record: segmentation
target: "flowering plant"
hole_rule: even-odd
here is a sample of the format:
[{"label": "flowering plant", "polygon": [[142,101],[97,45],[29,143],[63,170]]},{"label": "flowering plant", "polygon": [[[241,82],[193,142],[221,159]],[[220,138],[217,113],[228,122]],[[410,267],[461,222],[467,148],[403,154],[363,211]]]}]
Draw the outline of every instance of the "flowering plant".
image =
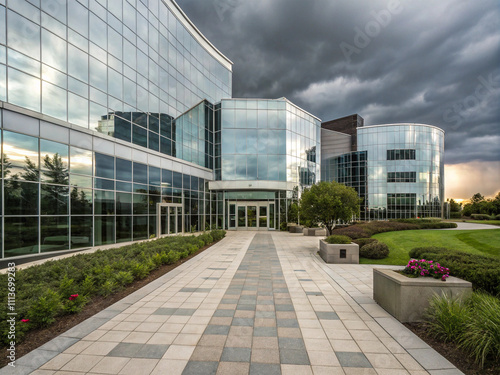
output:
[{"label": "flowering plant", "polygon": [[430,276],[435,278],[444,281],[449,277],[449,269],[440,265],[439,263],[435,263],[431,260],[427,260],[423,259],[419,260],[415,259],[411,259],[408,263],[403,271],[403,273],[417,277],[421,277]]},{"label": "flowering plant", "polygon": [[72,294],[69,298],[69,300],[74,300],[80,295],[76,294]]}]

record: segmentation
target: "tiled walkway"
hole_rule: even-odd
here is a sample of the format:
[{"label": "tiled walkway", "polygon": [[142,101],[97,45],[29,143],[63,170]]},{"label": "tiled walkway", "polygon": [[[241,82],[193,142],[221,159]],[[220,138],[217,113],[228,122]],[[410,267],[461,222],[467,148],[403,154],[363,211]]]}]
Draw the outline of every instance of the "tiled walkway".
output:
[{"label": "tiled walkway", "polygon": [[316,254],[318,238],[278,232],[229,232],[227,238],[164,276],[17,361],[17,367],[0,369],[0,374],[133,374],[203,375],[218,374],[238,375],[311,374],[381,375],[412,374],[454,375],[462,373],[372,301],[372,265],[327,265]]}]

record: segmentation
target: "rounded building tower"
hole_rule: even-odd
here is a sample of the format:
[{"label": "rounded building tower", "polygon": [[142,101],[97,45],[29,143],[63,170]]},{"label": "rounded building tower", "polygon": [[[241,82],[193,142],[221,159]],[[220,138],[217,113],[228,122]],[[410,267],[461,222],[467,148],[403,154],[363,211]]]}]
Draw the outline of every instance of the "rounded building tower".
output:
[{"label": "rounded building tower", "polygon": [[357,128],[357,152],[366,152],[366,193],[362,216],[368,220],[379,220],[399,218],[430,217],[441,217],[444,198],[444,131],[434,126],[422,124],[402,123],[361,127]]}]

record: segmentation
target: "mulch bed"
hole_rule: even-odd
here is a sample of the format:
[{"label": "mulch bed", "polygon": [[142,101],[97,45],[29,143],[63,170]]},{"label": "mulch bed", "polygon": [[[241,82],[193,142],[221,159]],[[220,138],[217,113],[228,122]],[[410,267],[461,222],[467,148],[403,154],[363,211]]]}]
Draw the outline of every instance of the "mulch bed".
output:
[{"label": "mulch bed", "polygon": [[500,374],[500,363],[486,363],[484,368],[482,370],[467,353],[458,347],[455,343],[451,342],[443,343],[445,342],[440,341],[429,335],[429,329],[426,323],[405,323],[405,326],[427,343],[431,347],[453,364],[466,375],[496,375]]},{"label": "mulch bed", "polygon": [[[135,281],[130,284],[124,289],[106,297],[96,296],[84,307],[82,311],[76,314],[58,317],[56,322],[49,327],[28,332],[25,336],[22,342],[16,345],[16,357],[17,359],[48,342],[73,327],[103,310],[146,285],[174,269],[193,257],[199,254],[220,241],[216,241],[210,245],[205,246],[192,255],[180,260],[176,264],[165,265],[153,271],[144,279]],[[5,356],[0,356],[0,368],[5,366],[10,362]],[[6,353],[6,347],[2,346],[0,350]]]}]

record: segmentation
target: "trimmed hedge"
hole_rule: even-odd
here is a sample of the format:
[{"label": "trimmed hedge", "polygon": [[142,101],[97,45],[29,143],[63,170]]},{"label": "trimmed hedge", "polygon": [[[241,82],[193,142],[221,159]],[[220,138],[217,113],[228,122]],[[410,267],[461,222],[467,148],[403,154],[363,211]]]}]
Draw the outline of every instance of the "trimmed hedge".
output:
[{"label": "trimmed hedge", "polygon": [[486,214],[471,214],[471,218],[475,220],[490,220],[494,218]]},{"label": "trimmed hedge", "polygon": [[[226,232],[222,230],[214,230],[198,236],[172,236],[107,250],[98,250],[93,253],[76,255],[63,259],[53,260],[21,270],[16,270],[15,277],[17,322],[16,323],[16,343],[21,342],[24,335],[30,329],[46,327],[55,321],[59,316],[79,312],[93,297],[110,295],[134,281],[147,277],[151,271],[163,265],[171,264],[196,252],[201,248],[223,238]],[[0,288],[0,342],[7,344],[9,327],[7,320],[8,306],[8,288]],[[0,275],[0,284],[8,286],[8,274]],[[20,322],[23,319],[30,319],[27,323]]]},{"label": "trimmed hedge", "polygon": [[374,238],[361,238],[353,240],[354,243],[358,244],[360,249],[364,246],[371,243],[378,242],[378,240]]},{"label": "trimmed hedge", "polygon": [[421,247],[412,249],[409,253],[411,258],[435,260],[450,269],[450,275],[458,277],[471,282],[474,288],[482,290],[494,295],[500,296],[500,261],[499,259],[483,255],[469,253],[461,251],[453,250],[441,247]]},{"label": "trimmed hedge", "polygon": [[389,254],[389,250],[388,246],[384,243],[376,241],[378,242],[375,242],[369,243],[360,248],[360,256],[365,258],[372,259],[381,259],[386,258]]},{"label": "trimmed hedge", "polygon": [[350,237],[343,235],[331,235],[327,237],[326,236],[325,241],[329,244],[349,244],[353,241],[352,240]]}]

